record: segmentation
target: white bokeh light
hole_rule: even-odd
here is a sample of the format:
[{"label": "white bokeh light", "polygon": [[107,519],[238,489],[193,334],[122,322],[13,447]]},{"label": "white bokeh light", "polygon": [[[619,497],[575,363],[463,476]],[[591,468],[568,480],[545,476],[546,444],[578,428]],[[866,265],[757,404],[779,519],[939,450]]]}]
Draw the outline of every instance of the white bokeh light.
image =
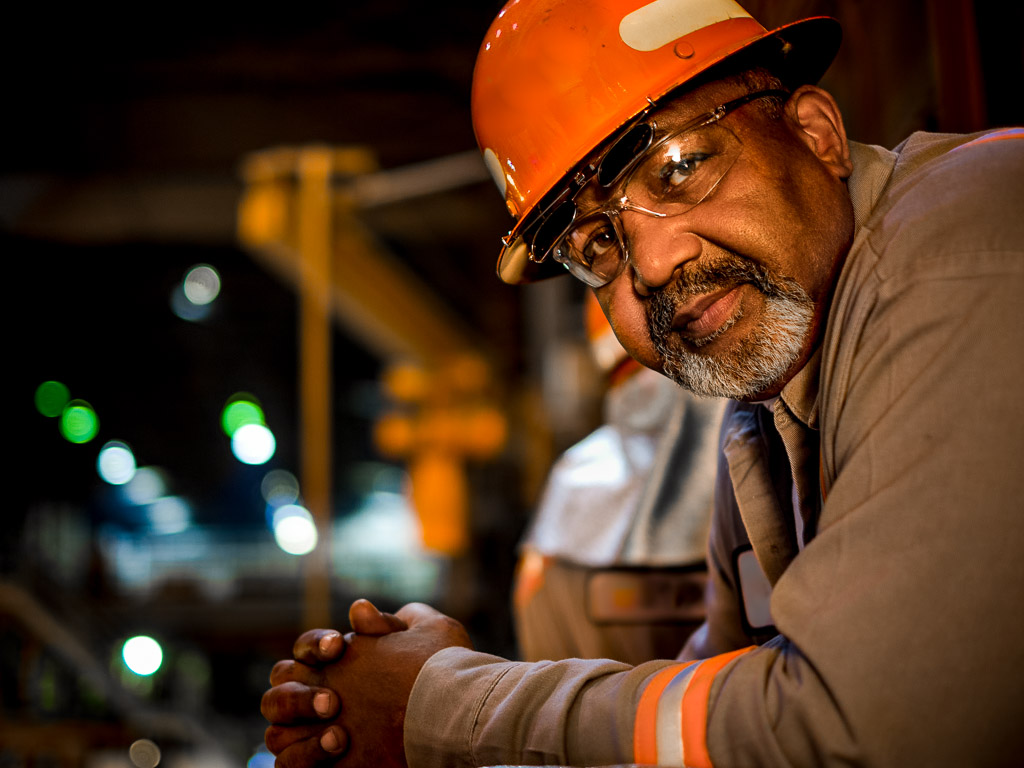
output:
[{"label": "white bokeh light", "polygon": [[147,676],[152,674],[160,668],[163,658],[162,648],[156,640],[149,636],[140,635],[131,638],[125,642],[122,648],[122,657],[125,663],[132,672],[141,676]]},{"label": "white bokeh light", "polygon": [[136,460],[130,448],[124,443],[117,441],[110,441],[101,448],[97,461],[97,469],[100,476],[105,482],[114,485],[123,485],[131,481],[136,472]]},{"label": "white bokeh light", "polygon": [[167,488],[163,473],[157,467],[142,467],[137,470],[131,480],[123,486],[124,495],[130,503],[138,505],[148,504],[165,495]]},{"label": "white bokeh light", "polygon": [[254,465],[264,464],[273,456],[276,449],[276,440],[272,432],[265,426],[261,424],[247,424],[238,428],[232,436],[231,441],[232,452],[238,460],[244,463]]},{"label": "white bokeh light", "polygon": [[266,502],[273,507],[278,507],[294,503],[299,498],[299,487],[297,478],[289,471],[281,469],[276,469],[268,472],[261,483],[261,492]]},{"label": "white bokeh light", "polygon": [[307,509],[297,505],[286,505],[276,510],[273,517],[273,531],[275,540],[280,548],[287,553],[295,555],[305,555],[315,549],[318,539],[316,527],[311,515]]},{"label": "white bokeh light", "polygon": [[170,534],[179,533],[187,529],[191,522],[191,509],[185,500],[177,496],[165,496],[152,501],[147,510],[147,515],[151,527],[156,534]]},{"label": "white bokeh light", "polygon": [[221,283],[220,277],[216,270],[207,265],[198,265],[190,270],[185,277],[183,287],[185,297],[193,304],[201,306],[210,304],[216,298],[220,291]]},{"label": "white bokeh light", "polygon": [[422,532],[420,524],[406,497],[401,494],[377,491],[367,495],[359,509],[338,522],[338,528],[342,542],[334,550],[352,555],[366,555],[383,558],[407,556],[422,551]]}]

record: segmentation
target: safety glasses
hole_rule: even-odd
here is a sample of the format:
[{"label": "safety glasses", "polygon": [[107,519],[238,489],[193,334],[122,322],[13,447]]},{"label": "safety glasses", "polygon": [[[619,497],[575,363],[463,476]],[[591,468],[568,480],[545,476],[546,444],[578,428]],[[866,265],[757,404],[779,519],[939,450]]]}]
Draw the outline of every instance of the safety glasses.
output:
[{"label": "safety glasses", "polygon": [[[720,122],[727,114],[755,100],[770,98],[787,99],[789,94],[781,90],[763,90],[726,102],[658,138],[658,124],[647,111],[616,138],[606,151],[570,177],[567,184],[544,209],[538,219],[523,236],[530,248],[530,260],[539,263],[550,257],[562,264],[574,275],[595,288],[607,284],[618,275],[629,256],[619,215],[628,210],[656,217],[681,215],[706,199],[743,152],[740,139]],[[588,184],[600,187],[600,196],[612,201],[584,213],[577,204],[577,198]]]}]

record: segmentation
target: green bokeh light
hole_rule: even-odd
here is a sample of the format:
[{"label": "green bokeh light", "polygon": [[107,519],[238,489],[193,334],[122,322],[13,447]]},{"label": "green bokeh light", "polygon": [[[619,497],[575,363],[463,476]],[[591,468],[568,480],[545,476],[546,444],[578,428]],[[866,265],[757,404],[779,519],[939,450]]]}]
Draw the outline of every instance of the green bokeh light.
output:
[{"label": "green bokeh light", "polygon": [[63,437],[70,442],[77,444],[83,444],[88,442],[96,436],[99,430],[99,422],[97,414],[89,404],[82,400],[73,400],[64,407],[60,419],[60,431]]},{"label": "green bokeh light", "polygon": [[262,409],[250,395],[239,394],[232,397],[222,412],[221,422],[224,432],[229,436],[233,436],[236,430],[242,426],[252,424],[265,425],[265,419]]},{"label": "green bokeh light", "polygon": [[49,417],[55,417],[60,416],[64,408],[68,404],[70,397],[69,389],[59,381],[45,381],[37,387],[35,394],[35,404],[38,411],[43,415]]}]

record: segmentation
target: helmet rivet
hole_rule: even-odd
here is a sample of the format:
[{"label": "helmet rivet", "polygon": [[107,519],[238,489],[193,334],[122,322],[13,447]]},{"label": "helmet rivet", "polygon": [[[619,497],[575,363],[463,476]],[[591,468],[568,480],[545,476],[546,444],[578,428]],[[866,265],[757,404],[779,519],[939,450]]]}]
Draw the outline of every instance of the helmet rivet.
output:
[{"label": "helmet rivet", "polygon": [[695,54],[695,50],[691,44],[683,39],[675,43],[674,52],[676,56],[682,59],[687,59],[692,58]]}]

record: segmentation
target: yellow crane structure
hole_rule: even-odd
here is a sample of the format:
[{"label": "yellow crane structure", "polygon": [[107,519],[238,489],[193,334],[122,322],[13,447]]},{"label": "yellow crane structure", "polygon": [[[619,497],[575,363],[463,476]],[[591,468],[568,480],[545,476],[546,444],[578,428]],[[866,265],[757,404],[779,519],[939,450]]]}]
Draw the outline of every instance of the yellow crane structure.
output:
[{"label": "yellow crane structure", "polygon": [[317,524],[319,544],[306,560],[304,626],[330,626],[330,546],[332,439],[331,323],[336,322],[390,365],[383,385],[404,410],[383,417],[375,430],[381,452],[407,462],[413,504],[422,526],[425,547],[453,556],[467,548],[468,497],[463,461],[494,456],[505,442],[507,420],[491,399],[491,366],[480,346],[452,311],[400,261],[380,246],[356,215],[359,208],[481,180],[486,172],[475,151],[395,171],[379,171],[374,157],[366,148],[315,146],[273,148],[249,155],[243,162],[244,191],[238,211],[238,234],[240,241],[266,268],[296,290],[299,300],[300,483],[305,502]]}]

